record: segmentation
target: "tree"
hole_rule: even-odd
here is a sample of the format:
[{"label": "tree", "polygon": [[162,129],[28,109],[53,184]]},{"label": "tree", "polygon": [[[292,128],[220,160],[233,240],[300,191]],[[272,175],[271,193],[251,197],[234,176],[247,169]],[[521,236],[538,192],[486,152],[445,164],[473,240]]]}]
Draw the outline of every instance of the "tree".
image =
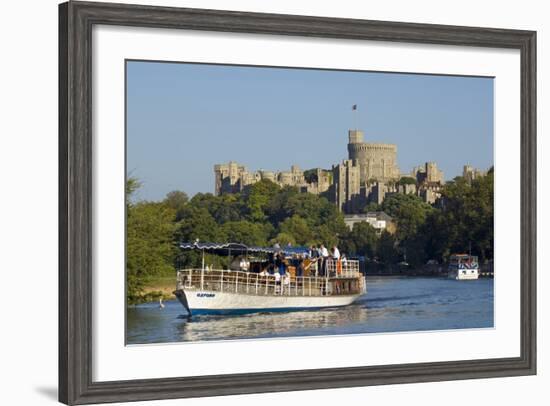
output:
[{"label": "tree", "polygon": [[182,218],[176,225],[176,238],[178,242],[192,242],[196,240],[212,242],[220,240],[225,240],[225,234],[224,234],[215,220],[210,214],[206,208],[187,207]]},{"label": "tree", "polygon": [[399,185],[407,185],[411,184],[416,185],[416,179],[412,177],[404,176],[405,177],[401,177],[397,183]]},{"label": "tree", "polygon": [[[481,262],[493,258],[494,234],[494,175],[492,169],[486,175],[475,179],[471,183],[462,177],[458,177],[445,185],[442,191],[442,208],[440,213],[436,213],[429,220],[431,226],[428,247],[430,255],[440,255],[444,258],[453,253],[468,252],[471,246],[472,254],[480,256]],[[438,240],[434,241],[436,235]]]},{"label": "tree", "polygon": [[152,276],[174,272],[174,262],[176,251],[173,243],[175,211],[171,208],[161,203],[141,202],[129,206],[127,213],[127,237],[126,241],[127,257],[126,267],[127,273],[127,298],[130,303],[134,302],[141,292],[145,281]]},{"label": "tree", "polygon": [[314,237],[312,228],[308,224],[306,220],[297,215],[294,215],[281,223],[279,227],[280,233],[293,237],[294,243],[301,245],[305,245],[310,243]]},{"label": "tree", "polygon": [[363,212],[364,213],[372,212],[381,211],[380,205],[379,205],[375,202],[370,202],[364,207]]},{"label": "tree", "polygon": [[135,192],[140,188],[142,184],[137,178],[133,177],[128,177],[126,181],[125,188],[126,203],[128,207],[131,203],[131,199]]},{"label": "tree", "polygon": [[417,196],[410,194],[392,194],[384,199],[381,208],[384,212],[391,216],[397,224],[397,229],[396,236],[399,241],[404,241],[410,238],[415,238],[420,226],[425,222],[428,215],[434,210],[429,204],[425,203]]},{"label": "tree", "polygon": [[[346,232],[340,233],[335,233],[332,228],[325,224],[315,227],[314,234],[311,244],[320,245],[318,244],[323,244],[327,247],[331,247],[335,245],[340,245],[342,235]],[[345,224],[343,227],[346,228]]]},{"label": "tree", "polygon": [[374,257],[376,250],[377,241],[378,239],[376,231],[368,222],[360,222],[353,225],[353,229],[348,232],[342,239],[342,251],[349,254],[370,257]]},{"label": "tree", "polygon": [[167,193],[165,199],[163,200],[164,204],[173,209],[177,211],[182,208],[186,205],[189,199],[186,193],[182,191],[175,190]]},{"label": "tree", "polygon": [[269,235],[273,228],[268,224],[255,223],[245,220],[243,221],[226,222],[221,226],[221,230],[226,237],[228,242],[241,243],[250,246],[266,246]]},{"label": "tree", "polygon": [[295,204],[292,202],[294,197],[298,196],[300,193],[296,187],[285,186],[272,196],[265,207],[265,213],[268,217],[267,219],[274,225],[276,225],[295,214]]},{"label": "tree", "polygon": [[274,197],[279,192],[280,188],[278,185],[271,181],[266,179],[263,179],[258,182],[246,188],[244,192],[244,200],[249,212],[249,216],[252,221],[264,221],[267,217],[264,211],[266,207]]},{"label": "tree", "polygon": [[[321,239],[318,243],[323,242],[321,235],[334,243],[337,241],[338,235],[346,233],[346,227],[344,222],[342,213],[337,210],[336,206],[323,197],[308,193],[301,193],[295,188],[288,187],[281,190],[271,201],[266,208],[266,212],[269,220],[276,227],[295,215],[306,221],[309,230],[307,234],[308,238],[300,238],[296,236],[297,240],[307,241],[316,241]],[[311,240],[309,236],[313,233],[315,237]],[[329,243],[326,239],[324,243]]]},{"label": "tree", "polygon": [[381,234],[378,241],[377,248],[377,255],[380,261],[386,264],[391,264],[396,263],[398,259],[396,246],[397,242],[394,236],[385,230]]},{"label": "tree", "polygon": [[226,194],[219,196],[215,196],[210,193],[198,193],[190,200],[190,205],[196,208],[205,208],[218,224],[222,224],[226,222],[244,220],[248,218],[248,210],[240,194]]},{"label": "tree", "polygon": [[296,245],[296,242],[293,235],[288,234],[283,232],[279,232],[272,240],[269,241],[270,245],[274,245],[276,243],[280,244],[282,246],[292,245]]}]

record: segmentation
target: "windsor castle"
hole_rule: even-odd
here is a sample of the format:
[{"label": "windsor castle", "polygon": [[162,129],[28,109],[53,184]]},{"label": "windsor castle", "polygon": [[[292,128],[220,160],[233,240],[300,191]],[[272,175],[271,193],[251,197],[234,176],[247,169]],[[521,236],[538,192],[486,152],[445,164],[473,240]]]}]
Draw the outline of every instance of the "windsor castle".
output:
[{"label": "windsor castle", "polygon": [[[317,168],[304,171],[294,164],[289,171],[276,172],[261,170],[249,172],[246,167],[235,162],[214,165],[215,181],[215,194],[239,193],[246,187],[264,179],[269,180],[281,186],[297,187],[300,191],[325,196],[346,214],[360,213],[371,202],[381,204],[387,194],[399,193],[419,195],[425,202],[432,204],[440,197],[440,190],[444,183],[444,175],[434,162],[427,162],[423,165],[416,167],[409,173],[401,173],[397,165],[397,146],[393,144],[364,142],[364,133],[358,130],[348,130],[348,158],[328,169]],[[470,180],[484,173],[465,165],[463,176]]]}]

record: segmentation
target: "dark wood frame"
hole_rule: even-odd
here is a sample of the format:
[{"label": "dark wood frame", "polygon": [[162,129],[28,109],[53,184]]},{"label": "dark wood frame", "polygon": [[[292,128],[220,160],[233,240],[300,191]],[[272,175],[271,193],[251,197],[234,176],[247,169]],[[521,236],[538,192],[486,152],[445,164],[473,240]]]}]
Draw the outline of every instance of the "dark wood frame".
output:
[{"label": "dark wood frame", "polygon": [[[536,374],[536,32],[512,30],[282,15],[100,3],[70,2],[59,5],[59,401],[68,404],[76,404],[224,395],[434,381],[526,375]],[[91,57],[91,32],[94,24],[217,31],[419,43],[518,49],[521,55],[521,212],[512,214],[521,216],[521,356],[510,358],[309,370],[106,382],[92,382],[92,357],[91,322],[92,206]]]}]

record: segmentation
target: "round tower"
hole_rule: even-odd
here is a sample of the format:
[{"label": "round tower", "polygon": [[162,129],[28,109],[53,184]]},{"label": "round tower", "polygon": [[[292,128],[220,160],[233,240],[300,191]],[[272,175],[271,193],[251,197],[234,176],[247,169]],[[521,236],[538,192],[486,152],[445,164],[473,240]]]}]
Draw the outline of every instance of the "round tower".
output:
[{"label": "round tower", "polygon": [[397,146],[394,144],[372,143],[365,143],[363,132],[356,130],[349,130],[348,158],[360,166],[360,179],[361,183],[366,183],[371,180],[376,180],[385,182],[399,179],[399,170],[397,166]]}]

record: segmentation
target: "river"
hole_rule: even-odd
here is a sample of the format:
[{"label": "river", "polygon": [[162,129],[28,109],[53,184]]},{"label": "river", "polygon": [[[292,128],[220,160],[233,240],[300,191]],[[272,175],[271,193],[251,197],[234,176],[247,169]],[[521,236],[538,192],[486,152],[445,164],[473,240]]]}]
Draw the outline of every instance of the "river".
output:
[{"label": "river", "polygon": [[138,344],[236,339],[349,334],[477,328],[489,328],[494,326],[493,297],[493,278],[470,281],[458,281],[442,278],[367,276],[367,293],[350,306],[339,308],[281,313],[262,313],[228,316],[198,315],[189,320],[184,316],[186,312],[177,300],[165,302],[165,307],[161,309],[157,302],[127,307],[127,344]]}]

